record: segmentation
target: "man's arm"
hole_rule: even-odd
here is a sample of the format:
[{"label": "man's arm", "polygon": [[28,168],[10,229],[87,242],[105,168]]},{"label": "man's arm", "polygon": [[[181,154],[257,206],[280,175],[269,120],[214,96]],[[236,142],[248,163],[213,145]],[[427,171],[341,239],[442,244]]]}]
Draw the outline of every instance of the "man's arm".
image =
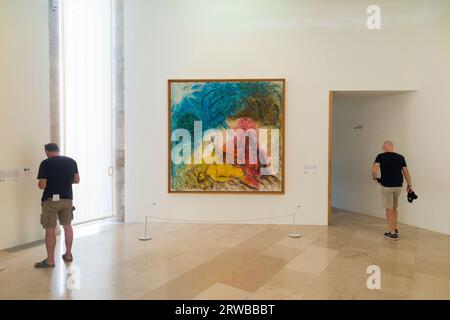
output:
[{"label": "man's arm", "polygon": [[372,174],[373,180],[377,181],[378,172],[380,167],[380,164],[376,162],[376,163],[373,164],[372,170]]},{"label": "man's arm", "polygon": [[47,183],[47,179],[39,179],[38,184],[39,189],[44,190],[46,187]]},{"label": "man's arm", "polygon": [[43,190],[46,188],[47,182],[47,171],[46,162],[44,161],[42,161],[39,167],[38,175],[37,177],[38,181],[38,185],[39,189]]},{"label": "man's arm", "polygon": [[412,184],[410,175],[409,171],[407,167],[403,167],[402,170],[404,176],[406,181],[407,181],[407,187],[408,191],[411,191],[412,189]]},{"label": "man's arm", "polygon": [[80,182],[80,178],[78,168],[78,166],[75,160],[72,159],[72,165],[73,179],[72,183],[75,184],[79,184]]},{"label": "man's arm", "polygon": [[75,173],[73,179],[73,184],[79,184],[80,182],[80,177],[78,173]]}]

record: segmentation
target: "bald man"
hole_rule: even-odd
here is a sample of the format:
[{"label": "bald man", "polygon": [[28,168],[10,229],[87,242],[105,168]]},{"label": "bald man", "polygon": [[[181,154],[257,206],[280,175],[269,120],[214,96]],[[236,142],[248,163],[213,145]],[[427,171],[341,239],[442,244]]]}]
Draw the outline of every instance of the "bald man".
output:
[{"label": "bald man", "polygon": [[[386,239],[397,241],[399,237],[399,234],[397,225],[398,221],[398,200],[403,187],[403,177],[407,182],[407,192],[412,191],[412,187],[411,178],[406,163],[405,158],[400,154],[394,152],[394,143],[388,140],[383,143],[382,149],[385,152],[378,155],[373,165],[372,172],[373,179],[382,185],[382,195],[383,205],[386,210],[386,215],[389,231],[383,234]],[[377,179],[379,170],[381,173],[381,179]]]}]

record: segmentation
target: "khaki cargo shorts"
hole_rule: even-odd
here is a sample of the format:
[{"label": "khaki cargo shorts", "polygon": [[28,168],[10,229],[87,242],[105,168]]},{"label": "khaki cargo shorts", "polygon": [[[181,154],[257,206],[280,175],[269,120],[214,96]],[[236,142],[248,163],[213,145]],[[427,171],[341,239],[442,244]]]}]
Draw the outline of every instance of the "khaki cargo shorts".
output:
[{"label": "khaki cargo shorts", "polygon": [[402,190],[402,187],[382,187],[382,197],[383,207],[387,209],[397,208],[398,206],[398,200]]},{"label": "khaki cargo shorts", "polygon": [[72,200],[68,199],[62,199],[58,201],[52,201],[50,198],[49,200],[42,202],[42,212],[40,221],[44,229],[49,229],[56,228],[58,218],[60,225],[70,225],[73,218],[73,207]]}]

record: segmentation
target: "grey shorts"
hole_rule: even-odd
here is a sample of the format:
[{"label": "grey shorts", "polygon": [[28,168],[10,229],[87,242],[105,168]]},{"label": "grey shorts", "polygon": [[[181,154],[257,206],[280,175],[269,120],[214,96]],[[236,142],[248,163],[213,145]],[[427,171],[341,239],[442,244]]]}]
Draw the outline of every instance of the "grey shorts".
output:
[{"label": "grey shorts", "polygon": [[402,190],[402,187],[382,187],[382,197],[383,207],[387,209],[397,208],[398,206],[398,200]]}]

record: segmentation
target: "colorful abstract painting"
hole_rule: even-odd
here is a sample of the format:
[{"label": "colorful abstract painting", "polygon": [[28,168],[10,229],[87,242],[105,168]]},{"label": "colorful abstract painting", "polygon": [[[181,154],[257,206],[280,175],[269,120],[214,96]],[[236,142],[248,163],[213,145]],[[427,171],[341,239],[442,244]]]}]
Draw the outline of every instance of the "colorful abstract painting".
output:
[{"label": "colorful abstract painting", "polygon": [[169,102],[169,192],[219,192],[284,193],[284,131],[285,83],[284,79],[260,79],[256,80],[169,80],[168,86]]}]

